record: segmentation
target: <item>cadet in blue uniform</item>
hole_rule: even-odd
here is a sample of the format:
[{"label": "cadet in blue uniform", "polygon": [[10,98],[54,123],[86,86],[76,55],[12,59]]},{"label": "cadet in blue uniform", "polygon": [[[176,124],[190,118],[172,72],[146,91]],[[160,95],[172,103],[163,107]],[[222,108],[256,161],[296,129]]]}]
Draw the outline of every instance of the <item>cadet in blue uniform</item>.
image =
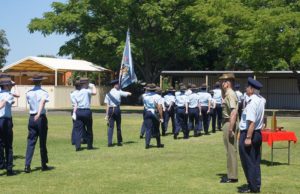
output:
[{"label": "cadet in blue uniform", "polygon": [[214,101],[215,99],[216,105],[214,111],[213,109],[212,120],[212,132],[215,132],[216,130],[216,119],[217,121],[217,128],[220,132],[221,131],[222,115],[222,92],[220,88],[220,82],[216,82],[215,85],[215,89],[213,89],[214,94],[213,97]]},{"label": "cadet in blue uniform", "polygon": [[163,136],[166,134],[168,127],[169,120],[171,117],[172,127],[172,134],[174,134],[176,125],[175,124],[175,113],[174,109],[175,105],[175,91],[173,87],[169,87],[167,91],[167,94],[163,97],[164,99],[165,110],[163,114],[164,114],[164,120],[162,130],[162,134]]},{"label": "cadet in blue uniform", "polygon": [[161,141],[159,129],[159,125],[160,121],[161,123],[163,122],[163,118],[162,107],[163,103],[162,99],[159,95],[154,92],[157,89],[155,84],[150,84],[148,88],[149,92],[145,95],[143,100],[144,104],[144,106],[146,110],[144,118],[144,122],[146,127],[146,129],[145,148],[148,149],[150,148],[150,143],[151,137],[152,135],[156,137],[157,145],[158,148],[161,148],[165,146],[161,142]]},{"label": "cadet in blue uniform", "polygon": [[76,117],[76,119],[74,123],[75,137],[75,147],[76,151],[80,151],[81,149],[81,140],[83,136],[84,132],[86,134],[87,148],[89,150],[93,149],[93,124],[92,113],[90,109],[91,100],[91,96],[96,94],[96,89],[94,84],[90,83],[88,78],[80,78],[80,90],[74,96],[75,99],[73,103],[77,104]]},{"label": "cadet in blue uniform", "polygon": [[203,126],[203,128],[206,136],[207,135],[210,133],[208,132],[209,126],[209,115],[211,104],[211,96],[207,91],[206,92],[207,88],[206,84],[202,84],[202,86],[200,88],[200,92],[198,92],[199,97],[200,99],[201,111]]},{"label": "cadet in blue uniform", "polygon": [[248,86],[246,90],[247,95],[249,96],[249,100],[242,114],[242,117],[239,126],[240,130],[239,149],[240,157],[242,166],[248,183],[248,187],[240,190],[241,193],[259,193],[261,185],[261,173],[260,169],[261,153],[261,148],[262,140],[261,129],[263,128],[263,124],[265,105],[266,101],[263,97],[259,95],[259,90],[262,88],[262,84],[256,80],[248,77]]},{"label": "cadet in blue uniform", "polygon": [[49,167],[47,166],[48,160],[47,149],[46,145],[48,128],[48,123],[46,115],[45,105],[49,100],[49,96],[47,92],[41,88],[41,84],[42,80],[47,79],[39,75],[35,75],[28,80],[32,80],[34,84],[34,88],[30,90],[26,93],[26,98],[29,105],[30,110],[30,114],[28,128],[27,148],[26,155],[25,167],[24,172],[28,173],[32,172],[30,166],[34,152],[35,147],[38,137],[39,139],[42,171],[49,170]]},{"label": "cadet in blue uniform", "polygon": [[[2,169],[6,168],[7,172],[7,176],[11,176],[16,174],[15,173],[12,169],[13,167],[13,127],[12,120],[11,107],[14,102],[13,99],[14,99],[12,94],[10,93],[13,83],[9,77],[2,77],[0,80],[1,91],[0,94],[0,153],[1,161],[3,164]],[[5,150],[5,155],[4,153]]]},{"label": "cadet in blue uniform", "polygon": [[[142,125],[140,131],[140,139],[142,139],[146,131],[145,123],[144,122],[144,118],[146,111],[145,107],[144,106],[143,115],[143,120]],[[148,84],[144,87],[145,90],[145,92],[146,93],[142,94],[142,99],[144,99],[144,96],[148,93],[147,88],[148,88]]]},{"label": "cadet in blue uniform", "polygon": [[80,82],[79,80],[75,80],[74,85],[75,86],[75,90],[70,93],[70,97],[73,109],[72,112],[72,117],[73,125],[71,135],[71,141],[72,145],[75,145],[75,131],[74,129],[76,118],[77,105],[75,97],[80,90]]},{"label": "cadet in blue uniform", "polygon": [[117,128],[117,136],[118,146],[122,146],[122,142],[121,125],[121,111],[120,109],[121,97],[126,97],[131,95],[131,93],[120,90],[119,85],[119,80],[114,80],[110,82],[113,86],[109,93],[106,94],[104,102],[105,103],[107,104],[106,113],[106,119],[108,122],[108,147],[112,147],[113,146],[112,142],[114,126],[114,122],[116,122]]},{"label": "cadet in blue uniform", "polygon": [[184,139],[188,139],[188,128],[187,124],[188,116],[188,100],[186,94],[185,95],[186,88],[183,84],[181,87],[180,85],[180,91],[176,92],[175,95],[176,113],[176,129],[174,135],[174,139],[177,139],[177,137],[181,129],[183,129],[182,130],[184,134]]},{"label": "cadet in blue uniform", "polygon": [[238,100],[238,105],[239,103],[238,111],[239,119],[240,121],[241,117],[243,106],[243,95],[240,91],[239,88],[240,90],[240,84],[236,83],[235,86],[235,92],[237,96]]},{"label": "cadet in blue uniform", "polygon": [[[188,134],[190,130],[194,130],[194,137],[201,135],[199,125],[199,115],[201,107],[200,104],[200,98],[198,94],[197,93],[198,89],[195,84],[192,84],[191,87],[191,92],[192,92],[188,97],[188,115],[189,119],[188,128]],[[190,135],[186,136],[189,137],[189,136]]]}]

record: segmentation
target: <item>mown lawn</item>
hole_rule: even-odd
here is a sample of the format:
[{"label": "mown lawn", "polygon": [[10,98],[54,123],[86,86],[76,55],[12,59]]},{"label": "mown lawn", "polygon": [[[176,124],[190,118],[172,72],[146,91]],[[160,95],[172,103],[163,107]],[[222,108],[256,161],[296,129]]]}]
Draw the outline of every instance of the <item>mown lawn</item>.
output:
[{"label": "mown lawn", "polygon": [[[40,172],[40,166],[39,145],[37,145],[32,165],[33,172],[29,174],[23,174],[27,132],[27,115],[19,113],[14,114],[14,169],[19,173],[12,177],[7,177],[4,170],[0,172],[0,193],[68,193],[72,194],[81,193],[179,193],[236,193],[238,187],[246,182],[240,165],[239,168],[239,182],[235,184],[219,184],[220,176],[226,172],[226,163],[221,131],[209,136],[192,137],[188,140],[173,140],[171,135],[161,138],[166,147],[162,149],[153,148],[148,150],[144,149],[144,139],[139,139],[139,131],[142,120],[141,114],[123,114],[122,122],[124,146],[107,148],[106,125],[104,119],[104,114],[94,114],[94,146],[98,149],[92,150],[84,150],[76,153],[74,148],[70,143],[71,120],[69,112],[50,112],[48,116],[49,124],[48,141],[49,165],[55,168],[50,171]],[[275,166],[270,166],[270,147],[264,144],[262,159],[262,193],[300,193],[300,150],[298,144],[291,144],[291,165],[287,165],[287,150],[275,150]],[[300,118],[278,118],[278,125],[296,132],[300,138]],[[276,143],[275,146],[286,146],[288,143]],[[156,143],[153,138],[152,145]]]}]

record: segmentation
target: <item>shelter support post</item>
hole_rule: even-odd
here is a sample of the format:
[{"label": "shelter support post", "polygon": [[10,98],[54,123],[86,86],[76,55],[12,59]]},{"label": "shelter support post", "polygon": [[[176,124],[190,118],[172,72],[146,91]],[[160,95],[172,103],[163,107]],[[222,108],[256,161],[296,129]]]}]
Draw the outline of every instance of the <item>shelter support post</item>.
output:
[{"label": "shelter support post", "polygon": [[57,86],[58,77],[58,73],[56,69],[55,71],[55,86]]}]

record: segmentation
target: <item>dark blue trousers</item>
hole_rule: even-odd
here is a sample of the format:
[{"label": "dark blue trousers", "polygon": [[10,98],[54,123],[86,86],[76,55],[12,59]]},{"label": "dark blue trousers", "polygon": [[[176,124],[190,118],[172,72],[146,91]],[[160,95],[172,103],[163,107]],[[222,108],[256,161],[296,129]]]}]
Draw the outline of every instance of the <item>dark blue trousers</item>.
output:
[{"label": "dark blue trousers", "polygon": [[216,106],[214,110],[213,109],[212,120],[212,131],[215,131],[216,129],[216,119],[217,121],[217,127],[220,131],[221,130],[222,116],[222,108],[221,104],[216,104]]},{"label": "dark blue trousers", "polygon": [[184,137],[187,137],[188,135],[188,125],[187,127],[188,115],[187,116],[186,111],[185,107],[177,107],[176,110],[176,127],[175,134],[177,134],[182,130],[184,134]]},{"label": "dark blue trousers", "polygon": [[166,112],[165,110],[163,114],[164,118],[164,122],[162,124],[162,132],[165,133],[166,133],[168,128],[168,124],[171,117],[172,127],[172,133],[176,132],[175,131],[176,126],[175,121],[175,113],[173,105],[168,112],[168,108],[170,107],[166,107]]},{"label": "dark blue trousers", "polygon": [[199,123],[199,108],[197,107],[193,108],[189,108],[188,113],[189,122],[188,123],[188,129],[190,130],[194,130],[194,135],[197,135],[198,134],[200,130],[199,125],[200,121]]},{"label": "dark blue trousers", "polygon": [[148,145],[150,145],[150,141],[152,136],[155,136],[157,140],[157,142],[158,146],[161,142],[160,143],[160,139],[159,122],[158,117],[150,111],[146,111],[144,118],[144,122],[146,130],[145,144]]},{"label": "dark blue trousers", "polygon": [[252,137],[252,145],[248,146],[245,146],[245,140],[247,135],[247,131],[241,131],[240,135],[239,146],[239,150],[241,162],[249,187],[252,191],[257,191],[260,189],[261,185],[261,172],[260,168],[261,156],[261,152],[262,136],[260,130],[256,131],[254,131]]},{"label": "dark blue trousers", "polygon": [[46,146],[48,127],[48,123],[46,115],[41,115],[37,121],[34,121],[34,118],[35,114],[31,114],[29,118],[28,129],[27,146],[26,155],[25,166],[30,166],[34,152],[36,143],[38,138],[39,138],[40,149],[41,161],[42,165],[48,163],[47,147]]},{"label": "dark blue trousers", "polygon": [[84,132],[86,134],[87,146],[88,148],[92,148],[93,146],[93,124],[92,113],[90,109],[77,109],[76,114],[76,120],[74,123],[75,148],[80,148],[81,144],[81,140],[83,136]]},{"label": "dark blue trousers", "polygon": [[140,136],[144,136],[144,135],[146,131],[145,123],[144,123],[146,111],[144,108],[143,113],[143,120],[142,125],[140,131]]},{"label": "dark blue trousers", "polygon": [[116,121],[117,135],[117,139],[118,143],[120,143],[124,140],[122,139],[121,126],[121,113],[119,105],[118,107],[110,107],[108,113],[108,144],[112,144],[113,134],[114,128],[114,124]]},{"label": "dark blue trousers", "polygon": [[205,133],[208,133],[209,125],[209,114],[207,113],[208,109],[208,107],[206,106],[202,106],[201,109],[202,120],[203,124],[203,128]]},{"label": "dark blue trousers", "polygon": [[13,126],[12,122],[12,118],[0,118],[0,168],[2,169],[6,168],[8,170],[12,170],[13,166],[13,129],[12,131]]}]

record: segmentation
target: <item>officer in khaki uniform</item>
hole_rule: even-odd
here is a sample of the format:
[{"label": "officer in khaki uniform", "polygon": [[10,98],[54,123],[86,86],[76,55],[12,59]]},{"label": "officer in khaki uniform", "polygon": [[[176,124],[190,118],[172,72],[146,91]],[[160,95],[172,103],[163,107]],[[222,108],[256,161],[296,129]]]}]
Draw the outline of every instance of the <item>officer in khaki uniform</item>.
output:
[{"label": "officer in khaki uniform", "polygon": [[221,178],[221,183],[233,183],[238,182],[238,175],[237,146],[238,124],[238,100],[236,95],[233,89],[235,77],[233,73],[225,73],[219,78],[222,83],[222,87],[223,91],[222,92],[224,101],[222,105],[223,109],[223,123],[222,127],[223,133],[223,137],[227,158],[227,176]]}]

